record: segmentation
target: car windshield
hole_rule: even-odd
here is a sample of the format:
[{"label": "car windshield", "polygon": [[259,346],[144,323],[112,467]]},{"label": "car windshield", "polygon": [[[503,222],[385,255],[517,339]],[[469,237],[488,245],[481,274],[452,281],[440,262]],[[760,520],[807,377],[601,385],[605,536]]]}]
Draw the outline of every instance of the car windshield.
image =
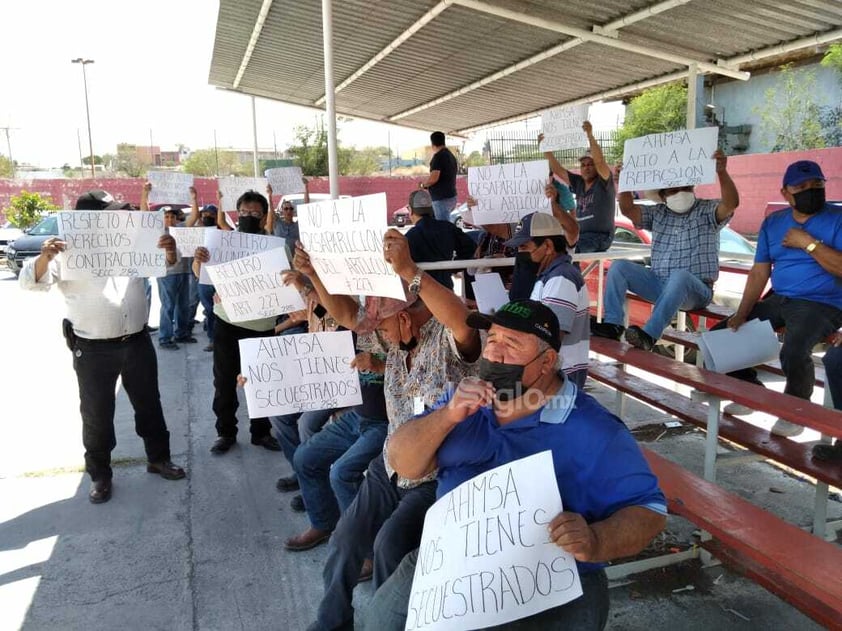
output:
[{"label": "car windshield", "polygon": [[33,236],[58,235],[57,224],[57,216],[53,215],[44,219],[31,229],[28,234]]},{"label": "car windshield", "polygon": [[730,228],[726,227],[720,231],[720,253],[743,254],[752,255],[756,252],[754,245]]}]

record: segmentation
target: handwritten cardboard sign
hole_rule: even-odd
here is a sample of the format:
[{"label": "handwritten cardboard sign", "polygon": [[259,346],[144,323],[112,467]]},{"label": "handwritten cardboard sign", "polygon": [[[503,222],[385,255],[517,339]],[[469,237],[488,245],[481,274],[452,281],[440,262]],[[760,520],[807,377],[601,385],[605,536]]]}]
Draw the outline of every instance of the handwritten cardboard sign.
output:
[{"label": "handwritten cardboard sign", "polygon": [[468,168],[468,186],[470,194],[477,200],[477,205],[472,208],[474,222],[478,224],[507,223],[516,223],[524,216],[537,211],[551,213],[550,200],[545,196],[544,188],[549,178],[549,167],[547,159],[528,162],[475,167]]},{"label": "handwritten cardboard sign", "polygon": [[265,175],[273,191],[273,195],[284,195],[304,192],[304,188],[302,171],[300,167],[282,167],[265,170]]},{"label": "handwritten cardboard sign", "polygon": [[83,280],[106,277],[158,277],[166,275],[166,252],[156,246],[164,231],[162,213],[131,211],[64,211],[57,213],[59,234],[66,243],[66,250],[58,257],[62,280]]},{"label": "handwritten cardboard sign", "polygon": [[405,300],[405,294],[401,280],[383,257],[383,237],[387,229],[386,198],[385,192],[371,195],[326,201],[298,206],[298,221],[300,229],[300,240],[321,280],[331,294],[382,296]]},{"label": "handwritten cardboard sign", "polygon": [[544,138],[540,145],[541,151],[553,151],[565,149],[572,149],[589,147],[587,137],[582,128],[583,121],[587,120],[588,110],[588,104],[581,105],[564,106],[545,111],[542,115],[542,131]]},{"label": "handwritten cardboard sign", "polygon": [[[284,252],[285,242],[283,238],[259,234],[246,233],[237,231],[210,230],[205,232],[205,238],[204,247],[209,250],[210,260],[201,267],[199,282],[203,284],[212,284],[207,271],[207,267],[239,259],[248,256],[274,249],[279,249]],[[287,263],[283,269],[289,269]]]},{"label": "handwritten cardboard sign", "polygon": [[193,175],[179,172],[161,171],[149,171],[146,178],[152,185],[148,200],[150,204],[191,204],[191,198],[189,188],[194,185]]},{"label": "handwritten cardboard sign", "polygon": [[168,233],[175,239],[177,248],[179,253],[182,257],[193,257],[197,247],[204,246],[205,240],[205,232],[218,230],[215,226],[210,227],[200,226],[192,227],[172,227],[168,229]]},{"label": "handwritten cardboard sign", "polygon": [[205,266],[217,294],[221,299],[226,313],[232,322],[240,322],[265,318],[304,309],[305,305],[298,291],[292,286],[285,286],[281,280],[281,272],[289,268],[289,262],[284,250],[276,249],[212,266]]},{"label": "handwritten cardboard sign", "polygon": [[562,509],[550,451],[545,451],[490,470],[465,482],[438,500],[427,512],[409,602],[405,631],[420,629],[457,631],[490,627],[520,619],[573,600],[583,594],[574,558],[550,540],[547,525]]},{"label": "handwritten cardboard sign", "polygon": [[246,377],[245,392],[250,417],[255,418],[316,410],[348,407],[362,403],[360,383],[357,371],[349,366],[355,355],[351,331],[342,331],[255,338],[240,340],[241,373]]},{"label": "handwritten cardboard sign", "polygon": [[237,211],[236,203],[239,197],[244,193],[251,190],[257,192],[265,197],[268,180],[264,178],[236,177],[227,177],[218,179],[218,184],[219,190],[222,194],[222,206],[224,211]]},{"label": "handwritten cardboard sign", "polygon": [[711,183],[716,180],[715,161],[712,157],[717,148],[718,136],[718,127],[708,127],[691,130],[684,130],[654,134],[626,140],[624,146],[623,167],[620,176],[619,191],[644,191]]}]

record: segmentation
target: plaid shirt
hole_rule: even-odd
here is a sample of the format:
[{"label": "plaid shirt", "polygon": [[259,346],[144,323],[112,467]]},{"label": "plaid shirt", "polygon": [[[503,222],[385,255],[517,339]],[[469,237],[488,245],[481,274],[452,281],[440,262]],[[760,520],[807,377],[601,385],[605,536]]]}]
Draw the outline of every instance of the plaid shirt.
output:
[{"label": "plaid shirt", "polygon": [[638,206],[641,210],[641,220],[638,227],[652,231],[651,269],[661,279],[666,280],[673,271],[686,270],[705,282],[712,283],[719,277],[719,231],[729,220],[717,224],[716,209],[720,200],[704,200],[698,199],[688,212],[681,214],[670,211],[665,204],[657,204],[653,206]]}]

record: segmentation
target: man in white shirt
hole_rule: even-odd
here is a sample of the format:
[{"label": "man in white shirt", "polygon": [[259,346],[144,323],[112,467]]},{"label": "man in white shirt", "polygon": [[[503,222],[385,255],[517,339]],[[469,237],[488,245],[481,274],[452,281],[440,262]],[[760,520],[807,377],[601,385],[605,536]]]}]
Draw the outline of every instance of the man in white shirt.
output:
[{"label": "man in white shirt", "polygon": [[[185,478],[185,471],[171,462],[169,436],[160,401],[156,355],[147,327],[148,309],[143,278],[112,277],[87,280],[62,280],[56,256],[65,249],[65,243],[56,237],[44,241],[39,256],[26,262],[18,280],[24,290],[48,291],[55,284],[65,297],[68,315],[64,322],[65,337],[71,350],[79,387],[86,469],[92,481],[88,499],[93,503],[104,503],[110,499],[112,490],[111,452],[116,445],[114,419],[116,382],[119,377],[134,409],[136,432],[143,438],[148,461],[146,470],[169,480]],[[125,208],[102,190],[85,193],[77,201],[76,210],[115,210]],[[168,267],[177,263],[176,243],[171,236],[162,235],[157,247],[165,249]]]}]

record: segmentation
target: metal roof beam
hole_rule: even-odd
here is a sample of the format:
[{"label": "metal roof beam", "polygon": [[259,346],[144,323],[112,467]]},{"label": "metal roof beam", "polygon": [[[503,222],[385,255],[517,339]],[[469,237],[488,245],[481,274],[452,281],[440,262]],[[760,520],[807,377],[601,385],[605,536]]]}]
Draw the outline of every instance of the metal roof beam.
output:
[{"label": "metal roof beam", "polygon": [[[389,117],[389,121],[396,121],[429,108],[436,106],[506,77],[530,66],[550,58],[585,42],[582,38],[578,37],[553,47],[474,82],[428,102]],[[666,0],[602,26],[594,26],[594,32],[598,29],[614,32],[619,28],[629,25],[680,5],[687,4],[690,0]]]},{"label": "metal roof beam", "polygon": [[697,64],[700,71],[724,75],[741,80],[746,80],[750,77],[750,73],[731,69],[715,63],[694,59],[660,50],[634,44],[598,34],[579,28],[494,5],[488,4],[479,0],[452,0],[453,3],[464,7],[528,25],[553,31],[599,44],[688,67],[692,64]]},{"label": "metal roof beam", "polygon": [[724,63],[736,66],[742,64],[761,60],[770,57],[784,54],[813,46],[818,46],[833,42],[842,39],[842,29],[836,29],[836,30],[819,33],[797,40],[763,49],[746,54],[724,60]]},{"label": "metal roof beam", "polygon": [[[452,4],[452,0],[442,0],[404,31],[396,38],[367,62],[347,78],[334,88],[336,94],[348,86],[381,61],[392,52],[435,18],[443,11]],[[323,95],[313,103],[318,107],[324,103],[326,97]]]},{"label": "metal roof beam", "polygon": [[261,8],[254,25],[251,36],[232,85],[233,89],[237,89],[247,68],[259,38],[269,11],[273,3],[273,0],[263,0]]}]

